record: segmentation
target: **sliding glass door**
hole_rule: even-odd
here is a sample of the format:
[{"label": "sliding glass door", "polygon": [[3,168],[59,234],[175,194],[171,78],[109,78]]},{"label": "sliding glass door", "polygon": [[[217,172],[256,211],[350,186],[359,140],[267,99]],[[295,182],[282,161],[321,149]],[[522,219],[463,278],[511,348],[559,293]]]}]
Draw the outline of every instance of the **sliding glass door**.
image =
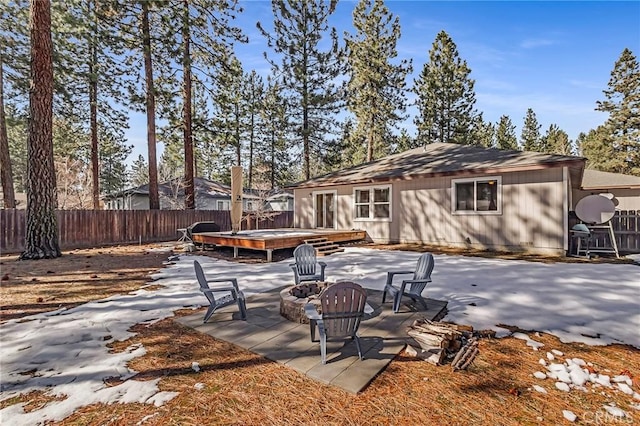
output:
[{"label": "sliding glass door", "polygon": [[314,196],[315,228],[323,228],[334,229],[336,226],[336,194],[334,190],[333,192],[314,192]]}]

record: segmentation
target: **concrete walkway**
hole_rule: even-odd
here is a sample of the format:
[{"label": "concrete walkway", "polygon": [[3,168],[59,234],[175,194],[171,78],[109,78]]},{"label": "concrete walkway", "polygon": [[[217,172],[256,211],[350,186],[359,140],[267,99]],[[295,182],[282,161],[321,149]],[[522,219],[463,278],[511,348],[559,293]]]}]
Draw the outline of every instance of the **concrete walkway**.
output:
[{"label": "concrete walkway", "polygon": [[437,319],[445,314],[447,302],[427,299],[428,310],[417,312],[413,306],[403,304],[397,314],[392,313],[390,300],[381,306],[382,292],[367,289],[368,296],[367,301],[374,311],[371,315],[366,315],[360,326],[359,331],[364,361],[359,361],[355,344],[352,340],[327,342],[327,364],[321,364],[319,343],[311,342],[309,325],[294,323],[279,315],[280,306],[279,289],[255,295],[247,298],[247,321],[240,321],[236,305],[217,311],[207,324],[202,324],[204,313],[177,318],[178,322],[215,338],[229,342],[292,368],[320,382],[337,386],[351,393],[358,393],[368,385],[412,339],[406,334],[406,328],[417,318]]}]

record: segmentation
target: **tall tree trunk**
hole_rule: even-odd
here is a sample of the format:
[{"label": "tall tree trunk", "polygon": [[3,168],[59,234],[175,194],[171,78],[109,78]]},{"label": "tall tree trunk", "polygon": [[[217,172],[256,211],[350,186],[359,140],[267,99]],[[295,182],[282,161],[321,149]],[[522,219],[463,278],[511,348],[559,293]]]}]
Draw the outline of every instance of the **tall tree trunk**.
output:
[{"label": "tall tree trunk", "polygon": [[55,212],[56,202],[56,181],[53,154],[52,123],[53,83],[51,24],[51,7],[50,0],[31,0],[30,7],[31,33],[31,71],[30,108],[28,148],[27,191],[26,232],[25,251],[21,254],[20,259],[31,259],[54,258],[62,255],[59,246],[57,222]]},{"label": "tall tree trunk", "polygon": [[157,173],[156,133],[155,114],[155,93],[153,75],[151,43],[149,20],[149,8],[147,0],[142,0],[142,27],[146,89],[146,107],[149,173],[149,206],[150,210],[160,210]]},{"label": "tall tree trunk", "polygon": [[236,165],[241,167],[241,145],[240,141],[241,137],[240,132],[240,116],[239,118],[240,110],[237,102],[234,107],[235,109],[235,132],[236,154]]},{"label": "tall tree trunk", "polygon": [[248,182],[248,188],[251,189],[253,185],[253,173],[254,151],[254,140],[255,134],[254,130],[255,118],[255,113],[252,109],[250,123],[249,150],[249,159]]},{"label": "tall tree trunk", "polygon": [[1,52],[0,55],[0,169],[2,185],[4,208],[7,209],[12,209],[16,207],[15,199],[15,195],[13,183],[13,176],[10,158],[7,129],[6,124],[6,118],[4,108],[3,95],[3,62]]},{"label": "tall tree trunk", "polygon": [[368,129],[366,138],[367,140],[367,150],[366,161],[370,163],[373,159],[374,155],[374,143],[375,133],[373,119],[372,119]]},{"label": "tall tree trunk", "polygon": [[[89,52],[89,93],[90,115],[91,154],[92,176],[92,199],[93,209],[99,209],[99,167],[98,146],[97,101],[98,86],[97,81],[97,50],[96,46],[97,28],[97,16],[94,22],[95,25],[93,34],[89,35],[90,39]],[[91,12],[94,4],[92,0],[88,0],[88,6],[89,14],[93,13],[95,17],[95,11]]]},{"label": "tall tree trunk", "polygon": [[192,128],[192,85],[191,68],[190,45],[189,0],[184,0],[184,14],[182,31],[183,43],[183,108],[184,144],[185,162],[184,168],[185,172],[184,192],[185,196],[185,209],[195,209],[194,167],[193,141]]},{"label": "tall tree trunk", "polygon": [[270,163],[271,169],[271,189],[272,191],[275,187],[275,133],[273,130],[271,133],[270,159],[271,165]]},{"label": "tall tree trunk", "polygon": [[304,159],[303,163],[305,179],[307,180],[310,179],[310,142],[309,115],[308,117],[309,111],[308,97],[309,95],[306,82],[306,80],[303,86],[302,108],[303,110],[303,127],[302,131],[303,141],[303,153]]}]

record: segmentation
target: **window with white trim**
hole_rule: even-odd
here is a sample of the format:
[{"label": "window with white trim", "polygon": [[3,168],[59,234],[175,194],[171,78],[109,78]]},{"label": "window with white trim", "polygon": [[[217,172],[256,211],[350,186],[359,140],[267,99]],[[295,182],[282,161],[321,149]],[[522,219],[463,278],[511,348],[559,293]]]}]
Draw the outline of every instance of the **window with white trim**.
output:
[{"label": "window with white trim", "polygon": [[495,177],[488,177],[464,179],[452,179],[452,204],[454,213],[465,214],[473,213],[484,214],[501,214],[501,176]]},{"label": "window with white trim", "polygon": [[375,186],[377,187],[354,188],[354,215],[355,219],[364,220],[391,220],[391,186]]}]

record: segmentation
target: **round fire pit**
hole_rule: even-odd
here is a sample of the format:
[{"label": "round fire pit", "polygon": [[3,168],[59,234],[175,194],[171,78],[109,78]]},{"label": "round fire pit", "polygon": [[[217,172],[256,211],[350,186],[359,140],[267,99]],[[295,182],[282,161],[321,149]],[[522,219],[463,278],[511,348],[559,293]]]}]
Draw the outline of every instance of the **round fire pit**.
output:
[{"label": "round fire pit", "polygon": [[304,306],[308,303],[312,303],[319,307],[320,303],[316,296],[331,283],[323,282],[311,282],[285,288],[280,293],[280,314],[284,317],[291,321],[308,325],[309,321],[304,312]]}]

